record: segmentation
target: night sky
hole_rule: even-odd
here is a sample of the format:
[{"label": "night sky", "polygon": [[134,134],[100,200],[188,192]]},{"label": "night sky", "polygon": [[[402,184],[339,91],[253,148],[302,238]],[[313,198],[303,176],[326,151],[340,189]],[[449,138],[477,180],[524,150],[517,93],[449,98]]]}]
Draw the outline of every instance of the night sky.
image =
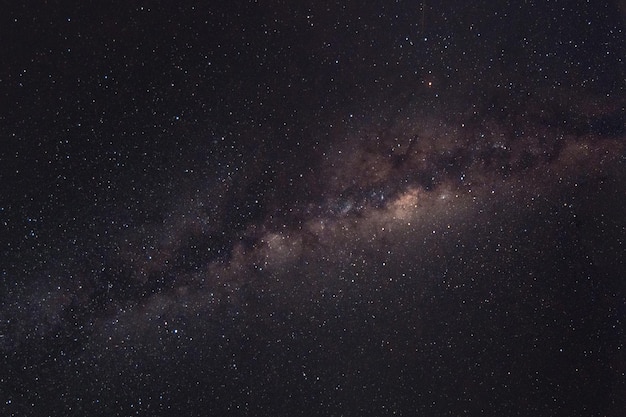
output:
[{"label": "night sky", "polygon": [[0,416],[625,416],[626,410],[626,3],[622,1],[545,0],[507,1],[227,1],[201,2],[4,2],[0,16]]}]

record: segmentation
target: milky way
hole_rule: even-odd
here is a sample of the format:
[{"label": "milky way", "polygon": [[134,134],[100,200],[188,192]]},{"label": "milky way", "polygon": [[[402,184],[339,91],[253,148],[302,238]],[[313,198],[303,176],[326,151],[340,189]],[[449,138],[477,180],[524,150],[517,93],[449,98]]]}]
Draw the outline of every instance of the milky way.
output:
[{"label": "milky way", "polygon": [[[624,351],[626,222],[623,212],[626,151],[623,21],[608,12],[619,7],[519,6],[397,5],[373,9],[347,4],[254,8],[250,15],[229,6],[158,11],[136,8],[130,18],[90,16],[75,29],[76,15],[33,16],[34,31],[19,55],[7,48],[8,70],[0,76],[16,109],[0,119],[9,147],[2,154],[2,292],[0,296],[0,408],[7,415],[594,415],[619,416],[625,406]],[[59,37],[45,45],[48,21]],[[13,31],[22,28],[23,13],[15,12]],[[75,44],[66,45],[65,32],[76,34]],[[83,59],[69,60],[73,49]]]},{"label": "milky way", "polygon": [[[282,293],[289,308],[296,308],[304,300],[315,303],[317,297],[337,297],[359,281],[359,273],[379,285],[387,278],[385,268],[401,266],[407,256],[415,264],[427,263],[444,238],[462,242],[473,217],[498,201],[514,207],[547,198],[560,184],[573,182],[582,170],[593,177],[606,175],[604,166],[612,166],[623,152],[624,119],[618,104],[596,113],[577,115],[578,127],[549,126],[555,120],[541,120],[540,110],[530,108],[515,132],[506,124],[491,119],[472,124],[470,114],[435,114],[410,108],[388,118],[385,126],[356,123],[334,130],[332,143],[324,152],[323,162],[314,167],[303,183],[314,190],[305,202],[287,200],[289,209],[270,213],[238,231],[227,230],[205,209],[213,199],[212,190],[195,201],[188,196],[179,197],[162,223],[117,237],[115,252],[92,277],[82,277],[35,294],[25,303],[37,310],[3,335],[4,348],[14,348],[31,335],[28,326],[35,326],[39,335],[46,336],[58,330],[68,309],[85,308],[95,316],[79,318],[103,327],[104,343],[143,337],[141,333],[164,325],[169,314],[209,319],[215,309],[245,309],[249,293]],[[407,278],[405,274],[391,279],[433,281],[429,276]],[[602,127],[593,127],[596,121],[604,121]],[[221,191],[228,194],[231,183]]]}]

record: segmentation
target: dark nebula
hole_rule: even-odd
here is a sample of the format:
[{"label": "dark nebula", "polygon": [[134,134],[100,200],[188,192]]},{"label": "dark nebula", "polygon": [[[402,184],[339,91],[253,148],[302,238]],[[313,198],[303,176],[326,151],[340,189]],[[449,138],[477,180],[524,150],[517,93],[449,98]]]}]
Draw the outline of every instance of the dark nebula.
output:
[{"label": "dark nebula", "polygon": [[0,89],[3,105],[0,120],[0,407],[2,416],[305,416],[623,416],[626,409],[626,280],[626,61],[626,8],[621,1],[479,2],[257,2],[236,2],[120,4],[43,2],[35,6],[7,5],[0,29]]}]

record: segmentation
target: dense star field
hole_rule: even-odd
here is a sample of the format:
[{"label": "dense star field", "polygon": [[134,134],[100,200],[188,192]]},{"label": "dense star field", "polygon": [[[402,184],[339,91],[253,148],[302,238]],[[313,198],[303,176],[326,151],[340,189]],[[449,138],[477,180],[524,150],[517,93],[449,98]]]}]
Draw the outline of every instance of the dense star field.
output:
[{"label": "dense star field", "polygon": [[46,2],[3,5],[0,50],[0,415],[12,416],[623,416],[626,409],[626,4],[622,1],[309,1],[235,1],[183,2]]}]

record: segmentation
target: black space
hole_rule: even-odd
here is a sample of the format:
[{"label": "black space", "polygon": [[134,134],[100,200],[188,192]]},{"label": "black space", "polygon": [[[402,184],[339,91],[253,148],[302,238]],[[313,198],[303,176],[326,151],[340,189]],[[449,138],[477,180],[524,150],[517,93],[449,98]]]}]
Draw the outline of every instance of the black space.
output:
[{"label": "black space", "polygon": [[0,411],[2,416],[623,416],[626,409],[626,213],[626,5],[623,0],[479,1],[231,1],[202,2],[15,2],[0,9]]}]

